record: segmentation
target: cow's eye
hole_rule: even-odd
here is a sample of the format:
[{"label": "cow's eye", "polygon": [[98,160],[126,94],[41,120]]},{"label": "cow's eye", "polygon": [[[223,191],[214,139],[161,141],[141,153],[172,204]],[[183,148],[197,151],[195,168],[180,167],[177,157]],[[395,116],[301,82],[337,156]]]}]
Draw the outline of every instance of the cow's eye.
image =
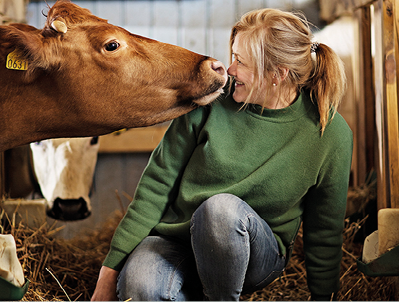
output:
[{"label": "cow's eye", "polygon": [[110,42],[105,45],[105,49],[108,51],[115,51],[120,45],[119,43],[115,41],[112,41]]}]

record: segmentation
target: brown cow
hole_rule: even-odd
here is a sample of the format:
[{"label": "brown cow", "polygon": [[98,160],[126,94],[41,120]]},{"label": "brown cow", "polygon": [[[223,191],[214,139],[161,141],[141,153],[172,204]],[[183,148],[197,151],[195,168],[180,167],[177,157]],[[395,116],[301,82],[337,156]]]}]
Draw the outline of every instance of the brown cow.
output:
[{"label": "brown cow", "polygon": [[211,58],[191,52],[185,49],[132,34],[127,31],[91,14],[89,10],[81,8],[67,0],[60,0],[49,10],[45,25],[42,31],[24,24],[13,24],[0,27],[0,151],[31,142],[49,138],[62,137],[93,136],[105,134],[120,129],[146,126],[169,120],[193,110],[197,105],[206,105],[215,99],[221,92],[227,80],[226,70],[222,63]]}]

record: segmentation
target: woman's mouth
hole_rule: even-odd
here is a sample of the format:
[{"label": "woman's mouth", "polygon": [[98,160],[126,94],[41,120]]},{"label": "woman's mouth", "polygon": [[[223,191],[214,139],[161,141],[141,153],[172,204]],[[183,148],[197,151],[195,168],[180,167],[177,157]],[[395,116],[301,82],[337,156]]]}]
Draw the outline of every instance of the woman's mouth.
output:
[{"label": "woman's mouth", "polygon": [[236,80],[235,84],[236,86],[239,85],[244,85],[244,83]]}]

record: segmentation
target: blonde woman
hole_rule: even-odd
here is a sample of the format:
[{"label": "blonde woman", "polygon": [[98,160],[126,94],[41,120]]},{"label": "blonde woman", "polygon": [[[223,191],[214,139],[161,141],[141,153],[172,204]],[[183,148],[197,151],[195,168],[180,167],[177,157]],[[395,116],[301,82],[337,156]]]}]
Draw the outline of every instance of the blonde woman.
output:
[{"label": "blonde woman", "polygon": [[233,60],[228,71],[233,80],[225,95],[207,108],[200,108],[173,121],[164,138],[153,153],[139,184],[133,201],[115,233],[109,252],[101,270],[93,300],[122,299],[143,300],[239,300],[240,295],[265,287],[282,273],[289,259],[296,236],[302,222],[308,284],[313,300],[330,300],[338,290],[343,228],[352,151],[352,132],[337,110],[345,88],[345,78],[341,61],[328,46],[312,42],[311,32],[305,20],[294,14],[272,9],[264,9],[248,13],[233,27],[230,42]]}]

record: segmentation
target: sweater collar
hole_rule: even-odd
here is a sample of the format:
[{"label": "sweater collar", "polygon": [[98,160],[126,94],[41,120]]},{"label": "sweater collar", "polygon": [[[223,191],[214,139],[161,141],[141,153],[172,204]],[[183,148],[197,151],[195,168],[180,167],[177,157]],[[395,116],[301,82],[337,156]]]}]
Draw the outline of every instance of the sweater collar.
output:
[{"label": "sweater collar", "polygon": [[245,112],[253,116],[254,117],[277,122],[288,122],[296,120],[300,118],[304,115],[310,110],[313,105],[308,95],[302,91],[295,102],[289,106],[285,108],[279,109],[268,109],[256,104],[249,104],[245,108]]}]

